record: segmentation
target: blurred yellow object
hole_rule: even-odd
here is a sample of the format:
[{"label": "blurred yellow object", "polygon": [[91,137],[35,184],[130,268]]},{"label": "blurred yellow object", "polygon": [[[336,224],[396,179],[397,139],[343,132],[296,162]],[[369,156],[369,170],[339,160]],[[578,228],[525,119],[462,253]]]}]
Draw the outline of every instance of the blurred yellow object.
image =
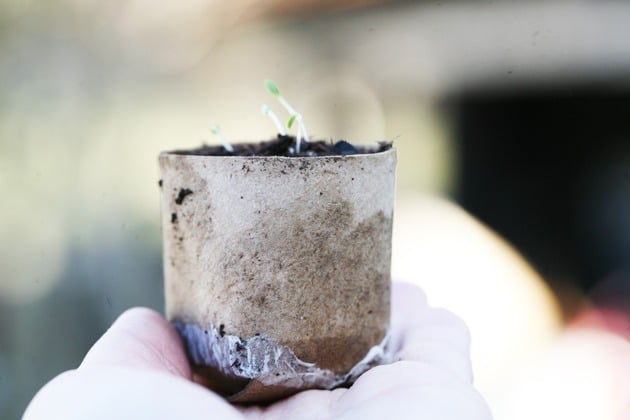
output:
[{"label": "blurred yellow object", "polygon": [[413,283],[425,289],[431,305],[444,307],[462,317],[469,326],[472,338],[471,351],[476,384],[492,406],[495,390],[500,389],[513,371],[547,348],[560,331],[561,321],[559,306],[541,278],[511,246],[460,208],[442,199],[432,197],[406,196],[398,201],[395,213],[392,278]]}]

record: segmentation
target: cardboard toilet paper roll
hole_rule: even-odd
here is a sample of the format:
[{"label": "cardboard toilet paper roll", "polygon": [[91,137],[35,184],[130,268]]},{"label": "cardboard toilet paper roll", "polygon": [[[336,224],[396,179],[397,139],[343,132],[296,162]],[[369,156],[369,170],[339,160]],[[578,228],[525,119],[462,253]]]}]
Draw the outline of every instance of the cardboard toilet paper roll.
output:
[{"label": "cardboard toilet paper roll", "polygon": [[345,156],[318,156],[312,157],[200,156],[175,151],[160,154],[166,312],[182,336],[195,373],[210,387],[236,402],[269,402],[308,388],[331,389],[351,382],[371,366],[387,362],[386,340],[389,326],[391,238],[396,166],[395,149]]}]

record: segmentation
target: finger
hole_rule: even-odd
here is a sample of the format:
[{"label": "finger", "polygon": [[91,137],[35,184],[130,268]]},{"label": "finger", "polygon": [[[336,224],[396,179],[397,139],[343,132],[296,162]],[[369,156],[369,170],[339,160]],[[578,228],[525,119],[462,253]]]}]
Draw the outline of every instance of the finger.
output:
[{"label": "finger", "polygon": [[404,340],[409,330],[422,320],[424,314],[428,309],[427,300],[423,291],[416,286],[408,283],[397,282],[392,284],[392,300],[391,304],[392,308],[391,323],[391,341],[390,347],[395,354],[404,346]]},{"label": "finger", "polygon": [[472,368],[470,360],[470,337],[468,329],[464,322],[457,316],[446,310],[429,307],[424,293],[417,287],[411,284],[399,283],[394,284],[392,298],[392,349],[395,353],[397,360],[405,360],[422,362],[448,371],[467,382],[472,382]]},{"label": "finger", "polygon": [[470,338],[468,328],[461,319],[452,313],[443,309],[431,308],[424,313],[420,321],[406,331],[403,345],[397,354],[397,359],[421,362],[441,369],[452,374],[467,383],[472,383],[473,378],[472,367],[470,359]]},{"label": "finger", "polygon": [[191,372],[182,343],[176,331],[161,315],[154,311],[146,308],[133,308],[123,313],[113,324],[110,328],[93,346],[84,359],[79,369],[95,366],[106,365],[147,369],[166,372],[189,379],[191,378]]},{"label": "finger", "polygon": [[400,361],[392,364],[378,366],[363,374],[347,392],[340,395],[333,407],[331,418],[356,419],[373,418],[465,419],[487,420],[492,418],[486,403],[478,392],[471,385],[453,377],[450,373],[430,364],[413,361]]},{"label": "finger", "polygon": [[236,409],[228,404],[223,398],[188,380],[158,371],[154,371],[107,366],[100,369],[82,369],[66,372],[58,376],[41,389],[30,403],[23,417],[24,420],[62,419],[66,420],[85,419],[96,420],[127,419],[183,419],[190,420],[215,418],[220,419],[243,419]]}]

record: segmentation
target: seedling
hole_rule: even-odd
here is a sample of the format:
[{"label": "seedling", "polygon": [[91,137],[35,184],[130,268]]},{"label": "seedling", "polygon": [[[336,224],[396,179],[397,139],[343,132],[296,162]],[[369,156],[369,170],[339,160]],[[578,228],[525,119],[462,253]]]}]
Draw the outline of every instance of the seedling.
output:
[{"label": "seedling", "polygon": [[214,123],[211,127],[211,132],[218,137],[222,144],[225,150],[231,153],[235,152],[234,151],[233,147],[231,145],[223,135],[220,130],[219,126],[215,124]]},{"label": "seedling", "polygon": [[308,133],[301,114],[296,111],[280,93],[275,83],[270,79],[265,80],[265,85],[271,94],[277,98],[280,103],[290,115],[287,125],[289,129],[297,120],[298,126],[296,136],[296,154],[300,153],[301,140],[308,141]]},{"label": "seedling", "polygon": [[267,104],[263,104],[261,110],[262,114],[270,117],[270,118],[276,126],[279,134],[284,136],[286,133],[280,121],[277,116],[271,109]]}]

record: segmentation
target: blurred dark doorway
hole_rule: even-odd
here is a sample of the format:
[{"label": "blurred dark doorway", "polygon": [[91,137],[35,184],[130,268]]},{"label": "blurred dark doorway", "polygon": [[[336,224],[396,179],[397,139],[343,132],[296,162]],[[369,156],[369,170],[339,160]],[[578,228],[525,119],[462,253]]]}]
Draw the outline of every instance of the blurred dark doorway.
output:
[{"label": "blurred dark doorway", "polygon": [[608,86],[577,86],[558,89],[520,89],[501,92],[472,91],[447,100],[447,108],[453,117],[460,153],[461,164],[458,200],[461,205],[517,246],[549,282],[569,316],[573,309],[561,292],[574,285],[586,292],[612,276],[616,279],[616,293],[615,304],[628,305],[626,309],[630,311],[630,171],[630,88],[621,89]]}]

